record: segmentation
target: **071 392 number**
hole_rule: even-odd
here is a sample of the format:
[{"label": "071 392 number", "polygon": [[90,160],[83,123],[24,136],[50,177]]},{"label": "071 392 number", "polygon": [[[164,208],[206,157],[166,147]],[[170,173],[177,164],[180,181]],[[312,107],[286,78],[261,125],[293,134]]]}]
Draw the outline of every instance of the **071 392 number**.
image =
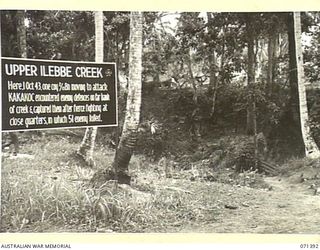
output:
[{"label": "071 392 number", "polygon": [[319,244],[300,244],[300,248],[303,249],[319,249]]}]

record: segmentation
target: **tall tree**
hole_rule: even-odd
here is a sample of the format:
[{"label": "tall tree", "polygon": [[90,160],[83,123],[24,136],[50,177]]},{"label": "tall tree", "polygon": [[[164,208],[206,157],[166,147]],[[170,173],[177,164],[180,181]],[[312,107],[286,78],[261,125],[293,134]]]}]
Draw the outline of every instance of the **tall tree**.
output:
[{"label": "tall tree", "polygon": [[17,18],[17,32],[18,46],[21,58],[27,58],[27,35],[25,23],[25,11],[23,10],[18,10],[16,14]]},{"label": "tall tree", "polygon": [[297,66],[296,56],[295,35],[293,13],[288,13],[287,16],[287,21],[288,39],[288,43],[289,65],[289,73],[290,95],[290,112],[291,110],[293,120],[297,131],[300,126],[299,115],[299,95],[298,91]]},{"label": "tall tree", "polygon": [[[16,12],[17,24],[17,40],[18,50],[21,58],[27,58],[27,36],[25,22],[25,11],[23,10],[19,10]],[[13,153],[14,155],[18,154],[19,150],[19,141],[18,136],[16,132],[10,132],[9,134],[13,145]]]},{"label": "tall tree", "polygon": [[[209,62],[209,91],[212,92],[212,105],[210,115],[212,117],[214,116],[216,103],[217,93],[218,83],[216,75],[216,60],[214,44],[212,43],[210,47],[209,48],[209,54],[208,58]],[[214,25],[212,15],[212,13],[208,12],[207,11],[208,27],[208,33],[210,38],[213,38],[215,34],[213,26]]]},{"label": "tall tree", "polygon": [[275,75],[276,67],[276,54],[278,42],[278,33],[277,28],[279,21],[276,15],[274,13],[271,17],[270,26],[267,33],[268,39],[268,55],[267,76],[267,89],[266,87],[267,94],[270,98],[273,94],[274,88]]},{"label": "tall tree", "polygon": [[137,140],[139,123],[140,119],[141,103],[142,75],[142,25],[142,12],[131,12],[130,21],[130,36],[129,59],[129,82],[125,118],[122,132],[119,144],[116,150],[113,166],[118,183],[130,184],[130,177],[128,171],[128,166]]},{"label": "tall tree", "polygon": [[[177,44],[178,48],[176,52],[176,59],[181,60],[182,70],[185,64],[186,68],[185,76],[187,76],[187,81],[191,84],[193,91],[193,100],[196,105],[198,102],[198,97],[199,93],[197,83],[195,77],[198,73],[194,71],[194,62],[197,56],[198,49],[199,43],[202,44],[201,38],[202,34],[206,27],[205,23],[203,19],[198,17],[200,13],[194,12],[182,12],[178,20],[177,37]],[[200,62],[198,60],[197,64]]]},{"label": "tall tree", "polygon": [[[257,135],[256,107],[255,92],[255,55],[254,50],[255,32],[255,28],[254,17],[252,13],[247,13],[245,17],[246,29],[247,40],[248,52],[248,63],[247,61],[248,66],[247,71],[248,90],[248,94],[247,119],[247,135],[253,135],[254,145],[254,155],[255,159],[257,159],[258,154]],[[256,160],[255,163],[257,164]]]},{"label": "tall tree", "polygon": [[247,13],[245,17],[246,25],[247,45],[248,49],[247,76],[248,96],[249,95],[248,99],[247,116],[247,134],[251,135],[255,135],[257,131],[256,124],[256,118],[255,95],[255,58],[254,47],[255,37],[254,18],[252,14],[253,13]]},{"label": "tall tree", "polygon": [[295,59],[297,68],[296,72],[297,76],[296,76],[298,88],[299,102],[299,110],[301,131],[304,144],[305,148],[305,153],[307,157],[312,158],[316,158],[320,157],[320,151],[310,133],[309,121],[307,103],[306,97],[305,82],[304,72],[303,65],[303,58],[301,36],[301,19],[300,12],[293,12],[294,34]]},{"label": "tall tree", "polygon": [[[95,164],[94,161],[93,156],[95,141],[97,133],[97,127],[90,127],[86,128],[85,134],[82,141],[80,146],[77,152],[82,157],[83,157],[89,166],[93,166]],[[101,11],[96,11],[95,14],[95,61],[101,63],[99,62],[103,62],[104,55],[103,51],[104,47],[104,38],[103,33],[104,35],[103,22],[103,12]]]}]

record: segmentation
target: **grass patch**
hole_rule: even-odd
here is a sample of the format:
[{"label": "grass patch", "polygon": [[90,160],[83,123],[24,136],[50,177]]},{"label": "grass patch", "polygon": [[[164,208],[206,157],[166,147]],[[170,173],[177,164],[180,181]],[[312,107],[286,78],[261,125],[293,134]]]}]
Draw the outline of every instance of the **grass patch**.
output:
[{"label": "grass patch", "polygon": [[[225,218],[252,208],[256,199],[267,192],[263,176],[253,171],[249,171],[236,175],[232,167],[212,166],[210,159],[202,159],[195,161],[186,161],[189,167],[184,169],[174,157],[152,161],[142,155],[133,155],[129,168],[132,178],[132,186],[122,185],[117,185],[112,181],[106,182],[96,187],[90,186],[90,179],[96,171],[110,167],[114,156],[114,151],[102,145],[97,145],[94,157],[96,164],[93,169],[84,166],[73,155],[80,141],[64,139],[56,136],[46,136],[32,142],[21,145],[21,153],[28,152],[34,158],[20,159],[2,158],[2,199],[1,232],[124,232],[128,233],[141,232],[161,233],[176,232],[190,228],[201,227],[215,223],[221,223]],[[221,232],[229,229],[216,227],[214,230]]]},{"label": "grass patch", "polygon": [[77,149],[78,144],[64,139],[59,140],[55,137],[43,137],[30,144],[26,143],[21,146],[21,153],[28,151],[34,155],[33,159],[4,158],[2,166],[2,199],[1,232],[69,232],[73,231],[80,232],[167,232],[171,227],[173,232],[180,226],[190,222],[208,220],[207,212],[208,197],[199,196],[199,199],[193,199],[194,194],[190,181],[178,180],[170,178],[166,178],[161,166],[156,163],[152,163],[145,158],[134,156],[129,166],[134,178],[133,188],[125,185],[116,186],[114,182],[107,182],[97,188],[93,188],[89,185],[89,181],[96,170],[110,166],[113,159],[113,152],[100,146],[95,152],[96,165],[95,169],[83,167],[76,159],[71,157],[73,152]]},{"label": "grass patch", "polygon": [[280,166],[280,174],[284,175],[285,176],[290,176],[298,173],[302,171],[302,172],[308,168],[319,168],[320,164],[319,165],[319,160],[304,158],[291,158],[285,163]]}]

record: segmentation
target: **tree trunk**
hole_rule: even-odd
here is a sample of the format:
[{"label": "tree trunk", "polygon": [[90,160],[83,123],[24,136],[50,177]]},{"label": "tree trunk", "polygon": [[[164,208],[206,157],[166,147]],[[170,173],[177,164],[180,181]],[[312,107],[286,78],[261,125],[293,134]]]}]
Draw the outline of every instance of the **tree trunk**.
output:
[{"label": "tree trunk", "polygon": [[289,13],[288,16],[287,24],[288,30],[288,39],[289,45],[288,43],[289,55],[289,73],[290,95],[290,107],[294,122],[296,123],[297,127],[300,127],[299,114],[299,97],[298,88],[297,69],[296,52],[294,28],[293,13]]},{"label": "tree trunk", "polygon": [[27,44],[26,42],[27,38],[25,22],[25,11],[23,10],[18,10],[16,16],[17,14],[17,25],[18,23],[17,30],[17,34],[18,42],[20,57],[25,58],[27,58]]},{"label": "tree trunk", "polygon": [[286,121],[283,122],[286,127],[290,126],[286,131],[291,131],[290,134],[291,141],[295,141],[296,146],[298,155],[304,155],[304,144],[301,132],[300,116],[299,111],[299,95],[298,90],[297,67],[295,42],[294,26],[293,13],[287,13],[287,25],[288,43],[289,65],[289,77],[290,93],[290,97],[287,108],[288,112],[286,120],[290,119],[292,121],[288,125]]},{"label": "tree trunk", "polygon": [[[86,128],[85,134],[82,141],[80,146],[77,152],[86,162],[89,166],[94,166],[95,164],[93,157],[96,136],[97,134],[97,127],[90,127]],[[96,11],[95,14],[95,61],[98,62],[103,62],[104,54],[104,36],[103,38],[104,33],[103,24],[103,12],[101,11]]]},{"label": "tree trunk", "polygon": [[293,12],[294,30],[294,36],[295,44],[294,42],[295,50],[295,59],[297,67],[296,74],[297,72],[297,78],[299,101],[299,109],[301,130],[302,136],[304,143],[306,156],[310,158],[316,158],[320,157],[320,151],[310,133],[310,132],[307,103],[306,97],[305,82],[304,72],[303,65],[303,57],[301,39],[301,21],[300,12]]},{"label": "tree trunk", "polygon": [[[23,10],[19,10],[16,12],[17,24],[17,38],[18,50],[21,58],[27,58],[27,38],[25,22],[25,11]],[[19,141],[18,136],[16,132],[9,132],[10,139],[13,146],[13,155],[17,155],[19,152]]]},{"label": "tree trunk", "polygon": [[126,113],[122,132],[119,144],[116,151],[113,166],[118,183],[130,184],[130,177],[128,171],[128,166],[137,140],[140,117],[141,106],[142,74],[142,12],[131,12],[130,23],[130,39],[129,62],[129,82],[126,109]]},{"label": "tree trunk", "polygon": [[248,94],[247,119],[247,135],[253,135],[254,152],[255,164],[256,169],[257,167],[258,148],[257,137],[256,111],[255,94],[255,60],[254,45],[255,41],[254,18],[250,12],[246,16],[246,29],[248,48],[248,67],[247,71],[248,89]]},{"label": "tree trunk", "polygon": [[255,61],[254,44],[255,38],[254,40],[254,35],[253,18],[251,13],[247,14],[246,22],[246,26],[248,43],[248,60],[247,79],[248,83],[247,87],[248,91],[248,97],[247,118],[247,134],[250,135],[256,135],[256,123],[255,90]]},{"label": "tree trunk", "polygon": [[273,32],[271,31],[268,36],[268,57],[267,76],[267,87],[266,89],[267,95],[270,99],[273,96],[274,88],[275,73],[276,65],[276,56],[277,42],[277,38],[278,34],[275,32]]},{"label": "tree trunk", "polygon": [[[214,116],[216,103],[217,95],[218,83],[216,75],[216,60],[215,51],[212,45],[209,48],[209,58],[208,56],[209,62],[209,86],[208,90],[211,94],[212,92],[212,104],[210,113],[210,117],[213,118]],[[208,11],[207,13],[208,23],[208,29],[209,35],[213,33],[214,31],[212,27],[213,27],[213,20],[211,15]]]},{"label": "tree trunk", "polygon": [[255,78],[260,78],[262,74],[262,70],[264,61],[263,54],[264,41],[263,39],[255,38],[255,56],[254,54],[255,62]]},{"label": "tree trunk", "polygon": [[194,93],[193,94],[193,100],[195,104],[198,104],[198,93],[196,84],[195,79],[193,73],[192,67],[191,54],[191,48],[189,48],[188,53],[186,56],[187,65],[189,73],[190,79],[193,89]]},{"label": "tree trunk", "polygon": [[209,59],[210,61],[210,81],[209,83],[211,87],[212,85],[212,104],[210,113],[210,117],[213,118],[214,118],[215,112],[215,110],[217,99],[218,83],[215,74],[215,68],[213,71],[212,66],[213,65],[215,65],[215,56],[214,51],[210,56],[211,59]]},{"label": "tree trunk", "polygon": [[224,69],[225,59],[226,47],[225,30],[225,25],[223,25],[222,28],[222,50],[220,60],[219,77],[220,84],[223,85],[224,85],[225,79],[225,74]]}]

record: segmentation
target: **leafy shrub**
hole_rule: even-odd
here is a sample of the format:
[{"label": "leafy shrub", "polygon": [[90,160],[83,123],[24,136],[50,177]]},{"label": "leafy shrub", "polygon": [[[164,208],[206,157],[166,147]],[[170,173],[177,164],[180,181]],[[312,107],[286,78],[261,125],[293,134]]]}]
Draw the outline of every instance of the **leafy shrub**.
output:
[{"label": "leafy shrub", "polygon": [[320,91],[316,92],[317,91],[309,91],[308,95],[309,99],[310,107],[310,124],[311,132],[313,137],[316,141],[317,144],[320,148],[320,100],[319,102],[320,96]]}]

